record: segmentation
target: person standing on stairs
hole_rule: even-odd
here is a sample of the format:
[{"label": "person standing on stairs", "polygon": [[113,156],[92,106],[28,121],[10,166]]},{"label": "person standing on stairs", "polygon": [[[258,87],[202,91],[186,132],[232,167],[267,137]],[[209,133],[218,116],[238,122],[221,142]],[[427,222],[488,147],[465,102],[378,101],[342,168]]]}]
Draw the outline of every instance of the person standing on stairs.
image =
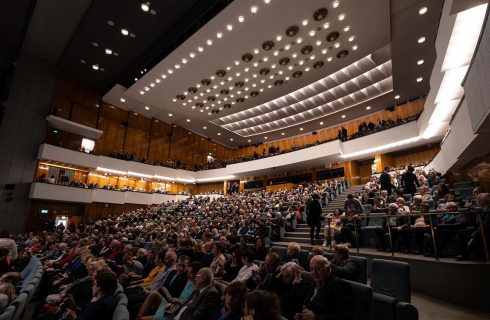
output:
[{"label": "person standing on stairs", "polygon": [[320,198],[318,194],[314,193],[312,196],[310,201],[307,207],[307,223],[310,228],[310,236],[311,244],[313,245],[315,244],[314,237],[314,233],[316,228],[316,238],[318,240],[321,226],[321,220],[322,210],[320,202]]}]

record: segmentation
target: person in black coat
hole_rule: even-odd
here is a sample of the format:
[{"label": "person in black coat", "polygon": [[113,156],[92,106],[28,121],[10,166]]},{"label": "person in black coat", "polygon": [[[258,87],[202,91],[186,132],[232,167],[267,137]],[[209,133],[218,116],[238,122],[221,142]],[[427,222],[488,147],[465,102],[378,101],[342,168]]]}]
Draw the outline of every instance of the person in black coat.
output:
[{"label": "person in black coat", "polygon": [[388,191],[388,195],[391,195],[392,189],[396,189],[396,188],[391,182],[391,177],[389,173],[389,167],[385,167],[383,172],[381,174],[379,179],[380,181],[381,190],[386,190]]},{"label": "person in black coat", "polygon": [[316,239],[318,239],[320,231],[322,210],[318,194],[312,194],[312,199],[309,204],[307,214],[307,223],[310,228],[310,234],[311,244],[314,245],[315,243],[313,236],[316,228]]},{"label": "person in black coat", "polygon": [[318,255],[312,258],[310,264],[311,274],[314,282],[310,287],[308,292],[305,297],[303,302],[304,306],[302,312],[295,315],[295,319],[310,320],[323,319],[349,320],[353,319],[354,299],[351,286],[345,281],[333,275],[331,271],[331,266],[328,260],[324,256]]},{"label": "person in black coat", "polygon": [[407,170],[402,176],[402,185],[404,189],[404,193],[407,194],[411,194],[412,196],[413,197],[419,186],[419,183],[417,178],[415,174],[414,173],[414,169],[412,166],[408,166]]}]

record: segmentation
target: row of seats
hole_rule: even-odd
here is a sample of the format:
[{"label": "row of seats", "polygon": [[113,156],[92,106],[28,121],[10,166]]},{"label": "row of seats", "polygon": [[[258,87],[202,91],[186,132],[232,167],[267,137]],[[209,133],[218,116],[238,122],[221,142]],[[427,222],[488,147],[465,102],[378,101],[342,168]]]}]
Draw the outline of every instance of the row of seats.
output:
[{"label": "row of seats", "polygon": [[128,299],[126,295],[124,293],[124,289],[119,283],[118,286],[114,294],[115,294],[116,300],[116,307],[113,314],[112,320],[130,320],[130,315],[127,307],[128,303]]},{"label": "row of seats", "polygon": [[27,304],[31,299],[39,285],[43,274],[43,269],[41,261],[36,257],[32,256],[27,266],[23,269],[21,273],[22,281],[20,284],[19,295],[10,304],[4,311],[0,316],[0,320],[17,320],[22,318],[24,314],[25,310]]}]

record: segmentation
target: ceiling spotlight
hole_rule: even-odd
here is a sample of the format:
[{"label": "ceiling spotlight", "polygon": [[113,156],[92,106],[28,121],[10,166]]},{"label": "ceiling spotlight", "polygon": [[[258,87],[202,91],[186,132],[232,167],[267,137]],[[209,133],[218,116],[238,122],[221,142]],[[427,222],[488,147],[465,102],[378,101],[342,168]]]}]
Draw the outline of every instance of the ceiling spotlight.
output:
[{"label": "ceiling spotlight", "polygon": [[108,25],[113,26],[115,25],[114,21],[110,20],[107,21]]},{"label": "ceiling spotlight", "polygon": [[150,110],[150,107],[149,106],[145,106],[145,110]]},{"label": "ceiling spotlight", "polygon": [[180,69],[180,65],[178,64],[176,64],[175,67],[176,69]]},{"label": "ceiling spotlight", "polygon": [[350,26],[345,26],[347,27],[344,27],[343,31],[344,29],[344,32],[348,32],[350,30]]},{"label": "ceiling spotlight", "polygon": [[226,27],[228,31],[232,31],[233,27],[231,24],[228,24]]},{"label": "ceiling spotlight", "polygon": [[111,55],[112,54],[112,50],[108,48],[107,49],[106,47],[105,52],[107,55]]},{"label": "ceiling spotlight", "polygon": [[338,20],[340,21],[343,21],[345,18],[345,14],[341,14],[338,16]]},{"label": "ceiling spotlight", "polygon": [[421,65],[425,62],[423,61],[425,60],[421,59],[417,61],[417,65]]},{"label": "ceiling spotlight", "polygon": [[294,58],[298,57],[297,56],[297,53],[295,53],[291,56]]},{"label": "ceiling spotlight", "polygon": [[332,57],[328,57],[327,60],[329,62],[333,61],[332,60]]},{"label": "ceiling spotlight", "polygon": [[264,139],[268,139],[267,135],[266,137],[265,135]]},{"label": "ceiling spotlight", "polygon": [[323,53],[321,54],[326,54],[327,53],[327,49],[323,49],[321,52]]},{"label": "ceiling spotlight", "polygon": [[358,49],[358,46],[356,45],[355,44],[352,48],[354,51]]},{"label": "ceiling spotlight", "polygon": [[259,50],[258,49],[254,49],[254,53],[257,54],[259,53]]},{"label": "ceiling spotlight", "polygon": [[302,38],[301,37],[296,40],[296,41],[298,44],[302,43]]},{"label": "ceiling spotlight", "polygon": [[276,38],[277,41],[281,41],[282,40],[282,36],[280,35],[279,34]]},{"label": "ceiling spotlight", "polygon": [[264,0],[264,3],[269,4],[270,2],[270,0]]},{"label": "ceiling spotlight", "polygon": [[307,21],[306,19],[302,21],[302,25],[305,26],[308,24],[308,19]]},{"label": "ceiling spotlight", "polygon": [[368,106],[367,105],[366,110],[370,110],[371,108],[371,106]]},{"label": "ceiling spotlight", "polygon": [[94,42],[91,44],[95,47],[98,47],[100,45],[96,42]]},{"label": "ceiling spotlight", "polygon": [[168,76],[164,74],[163,74],[160,76],[164,79]]},{"label": "ceiling spotlight", "polygon": [[149,2],[145,3],[142,3],[141,6],[141,10],[145,12],[148,12],[150,9]]},{"label": "ceiling spotlight", "polygon": [[314,36],[315,34],[315,30],[311,30],[309,33],[310,36]]},{"label": "ceiling spotlight", "polygon": [[125,102],[126,102],[125,98],[120,98],[120,101],[124,103]]},{"label": "ceiling spotlight", "polygon": [[422,77],[418,77],[416,80],[418,82],[420,82],[424,79]]},{"label": "ceiling spotlight", "polygon": [[220,32],[217,33],[217,37],[218,39],[222,38],[223,34]]},{"label": "ceiling spotlight", "polygon": [[170,75],[171,73],[172,75],[173,71],[172,69],[168,69],[167,71]]},{"label": "ceiling spotlight", "polygon": [[427,7],[423,7],[421,8],[420,8],[418,12],[419,12],[419,15],[424,15],[428,10],[428,8]]},{"label": "ceiling spotlight", "polygon": [[125,36],[127,36],[129,33],[130,32],[126,29],[121,29],[121,33]]},{"label": "ceiling spotlight", "polygon": [[139,91],[139,92],[140,95],[144,95],[146,93],[143,91]]},{"label": "ceiling spotlight", "polygon": [[207,45],[211,46],[213,42],[212,41],[211,39],[208,39],[206,43],[207,43]]},{"label": "ceiling spotlight", "polygon": [[128,35],[132,38],[135,38],[137,36],[133,33],[131,33]]},{"label": "ceiling spotlight", "polygon": [[316,46],[320,46],[321,45],[321,41],[317,40],[319,41],[316,41]]},{"label": "ceiling spotlight", "polygon": [[328,29],[330,25],[327,21],[326,23],[324,23],[323,27],[324,29]]},{"label": "ceiling spotlight", "polygon": [[93,66],[92,64],[92,69],[97,70],[99,70],[99,65],[98,64],[94,64]]},{"label": "ceiling spotlight", "polygon": [[221,134],[222,133],[218,132],[217,135],[220,136]]},{"label": "ceiling spotlight", "polygon": [[238,20],[240,23],[244,22],[244,17],[243,16],[239,16],[238,19]]},{"label": "ceiling spotlight", "polygon": [[155,80],[156,83],[160,83],[162,81],[158,78],[156,79]]},{"label": "ceiling spotlight", "polygon": [[305,130],[301,127],[301,128],[298,129],[301,131]]},{"label": "ceiling spotlight", "polygon": [[151,89],[148,87],[144,87],[144,88],[145,91],[149,91]]},{"label": "ceiling spotlight", "polygon": [[252,14],[254,14],[258,11],[258,7],[256,6],[252,6],[250,10]]},{"label": "ceiling spotlight", "polygon": [[192,121],[190,119],[186,119],[187,123],[188,122]]},{"label": "ceiling spotlight", "polygon": [[169,113],[168,116],[171,117],[174,115],[171,113]]},{"label": "ceiling spotlight", "polygon": [[421,37],[419,38],[418,38],[417,42],[420,44],[425,42],[426,38],[425,37]]},{"label": "ceiling spotlight", "polygon": [[332,7],[334,8],[337,8],[339,5],[339,1],[335,1],[332,3]]},{"label": "ceiling spotlight", "polygon": [[338,43],[335,43],[334,47],[337,48],[341,47],[340,46],[340,43],[336,42]]},{"label": "ceiling spotlight", "polygon": [[86,60],[82,59],[80,61],[82,64],[86,64]]},{"label": "ceiling spotlight", "polygon": [[230,141],[233,141],[233,138],[230,138]]},{"label": "ceiling spotlight", "polygon": [[400,95],[394,95],[396,96],[393,98],[398,99],[400,98]]},{"label": "ceiling spotlight", "polygon": [[189,54],[190,58],[194,58],[195,57],[195,53],[192,52]]},{"label": "ceiling spotlight", "polygon": [[197,48],[199,52],[203,52],[204,48],[203,47],[199,47]]},{"label": "ceiling spotlight", "polygon": [[322,125],[325,123],[323,122],[318,123],[321,125]]},{"label": "ceiling spotlight", "polygon": [[351,42],[356,38],[354,36],[350,36],[348,39],[349,42]]},{"label": "ceiling spotlight", "polygon": [[342,115],[341,118],[345,118],[346,116],[347,115]]}]

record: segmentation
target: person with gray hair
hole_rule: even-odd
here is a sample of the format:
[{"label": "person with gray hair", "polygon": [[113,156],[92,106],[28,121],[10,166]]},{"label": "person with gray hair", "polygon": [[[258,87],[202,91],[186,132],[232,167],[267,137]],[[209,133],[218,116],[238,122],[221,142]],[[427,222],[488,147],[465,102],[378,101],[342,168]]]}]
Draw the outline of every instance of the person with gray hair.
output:
[{"label": "person with gray hair", "polygon": [[281,290],[280,292],[276,292],[281,300],[282,316],[288,319],[293,319],[294,315],[302,311],[303,298],[307,292],[309,283],[304,281],[301,276],[301,267],[297,264],[293,262],[289,262],[282,265],[278,276],[282,283]]},{"label": "person with gray hair", "polygon": [[349,256],[349,249],[346,245],[338,244],[333,247],[333,255],[332,262],[331,266],[333,274],[340,278],[349,280],[354,281],[359,281],[359,271],[354,261]]}]

